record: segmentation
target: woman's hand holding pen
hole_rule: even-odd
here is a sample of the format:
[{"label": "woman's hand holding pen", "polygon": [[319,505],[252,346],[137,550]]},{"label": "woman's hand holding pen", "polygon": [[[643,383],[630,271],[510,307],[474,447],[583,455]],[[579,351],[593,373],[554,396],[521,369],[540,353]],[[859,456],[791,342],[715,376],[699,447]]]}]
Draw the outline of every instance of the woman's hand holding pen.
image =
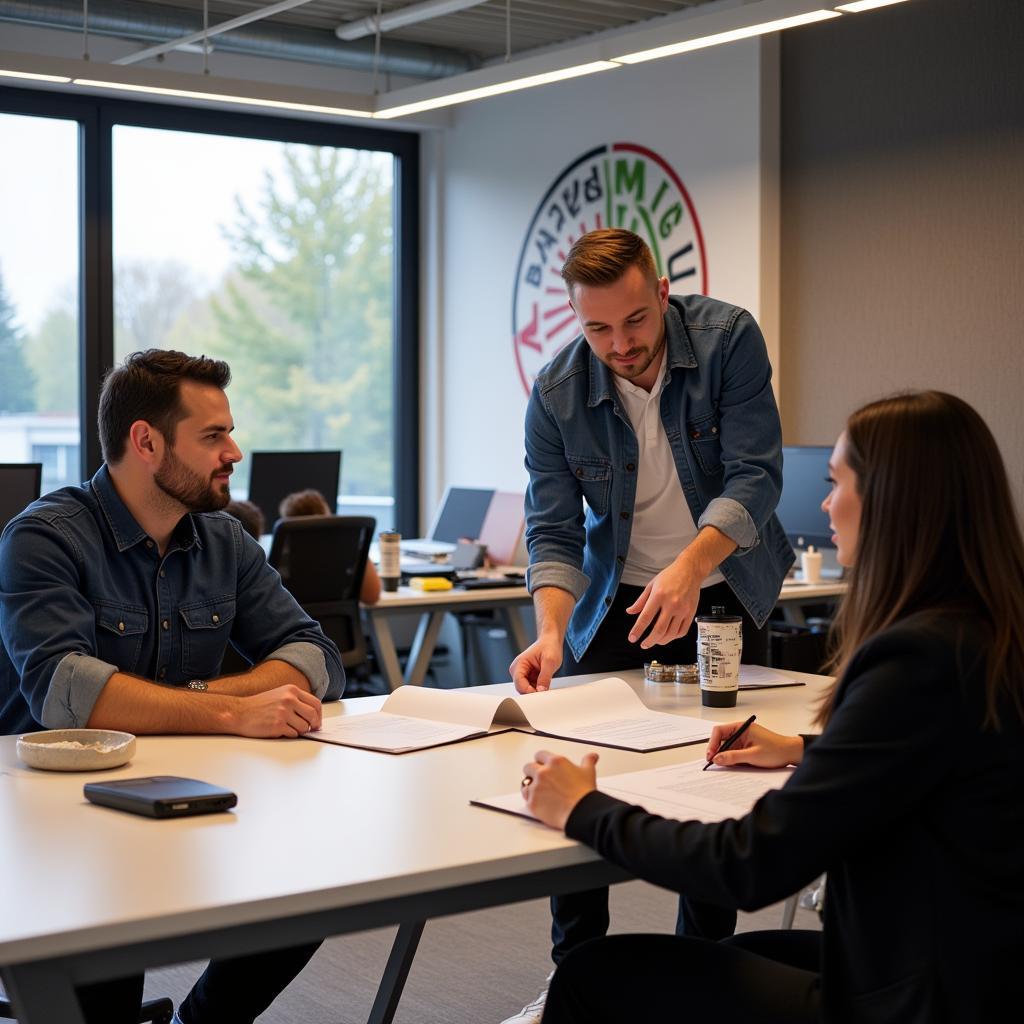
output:
[{"label": "woman's hand holding pen", "polygon": [[803,739],[799,736],[788,736],[776,733],[756,723],[751,724],[729,749],[719,753],[720,746],[741,727],[741,721],[715,725],[708,743],[706,758],[717,766],[729,766],[743,764],[766,768],[778,768],[800,763],[803,753]]},{"label": "woman's hand holding pen", "polygon": [[539,751],[535,756],[535,760],[524,766],[521,787],[522,794],[532,814],[545,824],[562,830],[572,810],[583,796],[596,789],[596,765],[599,755],[595,753],[585,754],[579,766],[566,758],[547,751]]}]

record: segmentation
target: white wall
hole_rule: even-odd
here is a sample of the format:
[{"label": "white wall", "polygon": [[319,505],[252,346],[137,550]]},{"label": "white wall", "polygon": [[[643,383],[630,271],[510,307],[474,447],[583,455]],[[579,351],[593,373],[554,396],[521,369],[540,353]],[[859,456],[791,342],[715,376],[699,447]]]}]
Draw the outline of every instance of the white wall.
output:
[{"label": "white wall", "polygon": [[425,141],[424,295],[441,297],[437,309],[425,304],[424,347],[424,508],[430,510],[445,483],[524,488],[522,423],[527,399],[514,356],[511,306],[517,263],[530,220],[545,192],[567,165],[592,147],[626,141],[655,150],[675,169],[689,193],[705,236],[709,293],[760,314],[762,278],[761,51],[754,40],[457,107],[450,128]]}]

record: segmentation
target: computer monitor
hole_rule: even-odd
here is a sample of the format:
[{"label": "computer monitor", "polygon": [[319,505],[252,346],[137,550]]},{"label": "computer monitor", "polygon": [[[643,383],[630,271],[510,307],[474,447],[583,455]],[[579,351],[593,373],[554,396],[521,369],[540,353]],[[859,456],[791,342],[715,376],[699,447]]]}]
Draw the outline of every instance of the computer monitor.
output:
[{"label": "computer monitor", "polygon": [[42,463],[0,463],[0,531],[32,502],[39,498],[41,493]]},{"label": "computer monitor", "polygon": [[252,451],[251,456],[249,499],[261,508],[268,530],[279,517],[279,506],[282,499],[293,492],[314,488],[325,497],[332,511],[336,512],[341,473],[342,452],[337,450],[317,450],[313,451]]},{"label": "computer monitor", "polygon": [[828,516],[820,506],[828,492],[829,462],[832,450],[831,446],[783,446],[783,487],[776,513],[793,547],[798,550],[813,544],[816,548],[832,548]]},{"label": "computer monitor", "polygon": [[478,539],[494,493],[493,489],[458,487],[449,486],[446,491],[429,534],[430,540],[456,544],[460,538]]}]

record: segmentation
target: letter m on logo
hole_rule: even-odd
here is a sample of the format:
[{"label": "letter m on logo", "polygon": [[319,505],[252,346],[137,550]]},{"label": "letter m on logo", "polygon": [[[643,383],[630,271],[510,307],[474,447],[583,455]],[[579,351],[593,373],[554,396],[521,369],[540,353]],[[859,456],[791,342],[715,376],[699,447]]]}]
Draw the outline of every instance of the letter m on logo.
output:
[{"label": "letter m on logo", "polygon": [[616,161],[615,168],[614,188],[616,195],[635,192],[635,198],[637,202],[642,202],[644,197],[645,183],[645,163],[640,160],[633,161],[631,166],[630,161],[621,159]]}]

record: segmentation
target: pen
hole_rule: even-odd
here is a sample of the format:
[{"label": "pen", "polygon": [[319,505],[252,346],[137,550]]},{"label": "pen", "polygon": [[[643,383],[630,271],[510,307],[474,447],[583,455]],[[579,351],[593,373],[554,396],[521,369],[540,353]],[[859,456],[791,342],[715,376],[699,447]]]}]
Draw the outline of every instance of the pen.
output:
[{"label": "pen", "polygon": [[[756,715],[752,715],[741,724],[738,729],[722,742],[718,750],[714,756],[729,749],[743,734],[756,719]],[[706,771],[713,763],[713,759],[708,760],[702,771]]]}]

